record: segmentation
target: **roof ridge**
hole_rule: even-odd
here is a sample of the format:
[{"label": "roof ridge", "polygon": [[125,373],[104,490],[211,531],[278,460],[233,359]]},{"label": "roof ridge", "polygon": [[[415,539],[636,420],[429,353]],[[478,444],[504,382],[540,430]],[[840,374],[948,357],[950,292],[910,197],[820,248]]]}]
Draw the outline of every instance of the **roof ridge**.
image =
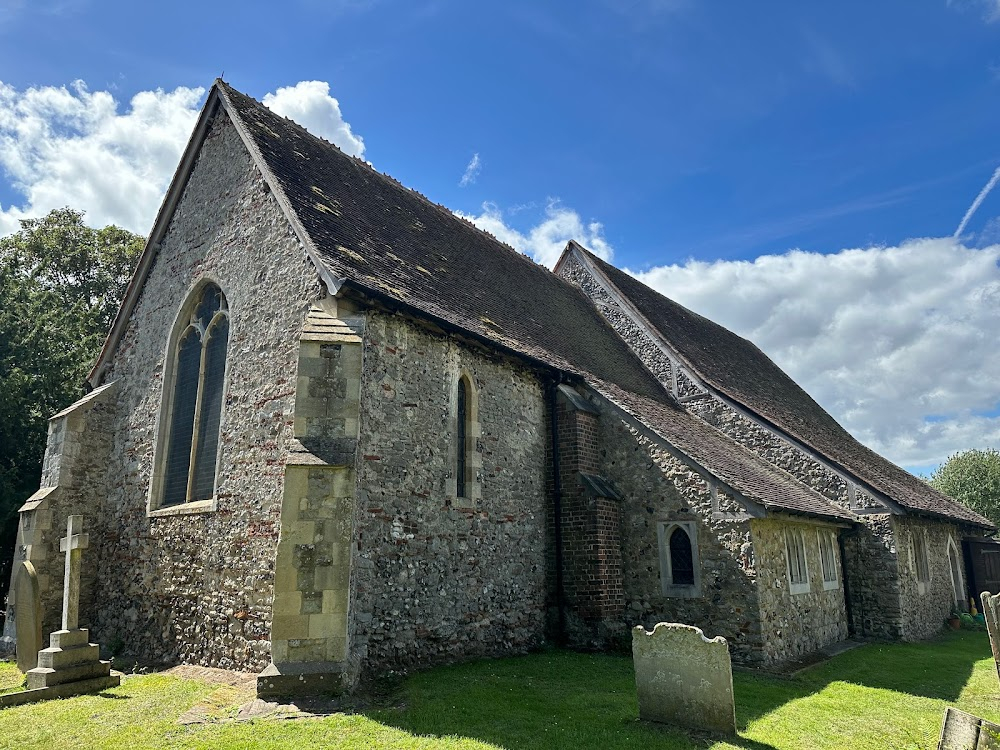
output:
[{"label": "roof ridge", "polygon": [[447,207],[430,199],[419,191],[404,184],[389,174],[379,170],[370,162],[361,157],[348,154],[335,143],[313,133],[292,119],[279,114],[257,99],[240,91],[218,77],[214,83],[223,87],[230,93],[234,93],[262,108],[272,115],[281,119],[306,136],[335,149],[343,156],[368,171],[376,177],[408,192],[452,221],[457,221],[486,236],[494,243],[523,260],[543,269],[562,282],[567,283],[544,265],[536,261],[486,230],[477,226],[470,220]]}]

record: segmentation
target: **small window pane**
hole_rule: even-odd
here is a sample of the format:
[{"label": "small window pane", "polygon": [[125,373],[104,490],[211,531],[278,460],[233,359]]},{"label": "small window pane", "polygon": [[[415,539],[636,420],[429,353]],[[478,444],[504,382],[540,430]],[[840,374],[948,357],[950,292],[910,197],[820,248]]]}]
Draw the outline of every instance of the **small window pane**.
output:
[{"label": "small window pane", "polygon": [[209,499],[214,495],[215,473],[216,466],[228,338],[228,320],[223,314],[208,332],[205,348],[204,375],[202,385],[202,399],[198,431],[198,438],[193,475],[192,501]]},{"label": "small window pane", "polygon": [[929,567],[925,540],[921,532],[915,533],[913,545],[916,569],[918,582],[928,582],[930,578],[929,573]]},{"label": "small window pane", "polygon": [[672,585],[694,585],[694,570],[691,539],[683,528],[678,527],[671,533],[669,543]]},{"label": "small window pane", "polygon": [[201,342],[195,328],[188,328],[181,341],[178,350],[168,445],[168,453],[164,468],[165,476],[163,506],[186,502],[191,449],[201,356]]},{"label": "small window pane", "polygon": [[820,539],[821,559],[823,578],[824,582],[832,582],[837,580],[835,556],[832,532],[820,532]]},{"label": "small window pane", "polygon": [[195,312],[195,317],[200,323],[203,329],[207,329],[211,322],[216,312],[222,309],[224,297],[219,287],[214,284],[208,284],[204,289]]},{"label": "small window pane", "polygon": [[786,547],[789,558],[789,568],[790,582],[793,584],[802,584],[807,583],[808,579],[805,557],[804,540],[801,531],[795,530],[791,530],[786,533]]}]

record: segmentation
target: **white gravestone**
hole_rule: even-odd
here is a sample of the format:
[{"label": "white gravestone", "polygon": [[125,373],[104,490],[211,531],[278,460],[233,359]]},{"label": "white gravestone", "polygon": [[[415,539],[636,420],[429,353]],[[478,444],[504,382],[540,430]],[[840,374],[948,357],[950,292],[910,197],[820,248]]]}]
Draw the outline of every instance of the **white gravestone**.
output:
[{"label": "white gravestone", "polygon": [[736,734],[736,729],[731,660],[727,641],[721,637],[707,639],[699,628],[676,623],[658,623],[650,633],[640,626],[633,629],[633,654],[640,719],[672,724],[715,733]]}]

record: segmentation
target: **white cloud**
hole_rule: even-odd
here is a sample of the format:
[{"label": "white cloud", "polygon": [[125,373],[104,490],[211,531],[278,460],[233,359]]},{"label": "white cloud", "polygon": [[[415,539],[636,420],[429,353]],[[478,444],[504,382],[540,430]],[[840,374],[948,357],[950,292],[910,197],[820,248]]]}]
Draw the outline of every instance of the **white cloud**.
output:
[{"label": "white cloud", "polygon": [[462,177],[459,183],[459,187],[464,187],[475,182],[481,170],[481,164],[479,155],[477,151],[468,164]]},{"label": "white cloud", "polygon": [[525,233],[511,227],[506,223],[502,212],[496,204],[485,202],[478,216],[456,213],[503,242],[528,255],[537,262],[552,268],[569,240],[574,239],[583,244],[600,257],[610,260],[614,250],[604,237],[602,224],[595,221],[585,222],[576,211],[561,205],[557,200],[550,200],[546,206],[542,220]]},{"label": "white cloud", "polygon": [[329,83],[321,81],[302,81],[293,86],[278,88],[276,92],[265,95],[262,101],[264,105],[279,115],[286,117],[303,126],[312,133],[333,143],[349,155],[360,157],[364,154],[365,147],[362,137],[353,133],[350,125],[343,118],[338,100],[330,95]]},{"label": "white cloud", "polygon": [[87,211],[87,220],[97,226],[113,223],[143,234],[148,231],[197,115],[197,106],[205,90],[180,87],[171,92],[145,91],[134,95],[125,114],[117,114],[117,103],[108,91],[90,92],[81,80],[68,87],[33,87],[22,92],[0,82],[0,164],[12,188],[25,199],[21,206],[0,206],[0,235],[18,230],[18,219],[39,216],[51,209],[67,205]]},{"label": "white cloud", "polygon": [[[0,236],[19,230],[18,219],[42,216],[51,209],[68,205],[86,212],[86,220],[95,227],[114,223],[137,233],[148,233],[194,125],[205,90],[181,87],[167,93],[161,90],[139,92],[133,96],[123,113],[111,91],[90,91],[82,80],[65,87],[45,86],[20,91],[0,81],[0,168],[11,190],[21,198],[12,205],[0,205]],[[278,113],[296,120],[314,133],[333,141],[347,153],[360,156],[364,150],[363,138],[352,133],[326,83],[311,80],[266,95],[262,101]]]},{"label": "white cloud", "polygon": [[981,9],[983,15],[983,19],[988,22],[994,22],[1000,19],[1000,0],[946,0],[946,5],[960,8],[973,7]]},{"label": "white cloud", "polygon": [[952,238],[911,240],[899,246],[851,249],[828,255],[798,251],[761,257],[753,261],[694,262],[655,268],[635,275],[667,296],[752,340],[862,442],[898,463],[911,466],[933,465],[957,450],[1000,445],[1000,417],[990,416],[1000,402],[1000,348],[996,342],[1000,324],[1000,245],[971,250]]}]

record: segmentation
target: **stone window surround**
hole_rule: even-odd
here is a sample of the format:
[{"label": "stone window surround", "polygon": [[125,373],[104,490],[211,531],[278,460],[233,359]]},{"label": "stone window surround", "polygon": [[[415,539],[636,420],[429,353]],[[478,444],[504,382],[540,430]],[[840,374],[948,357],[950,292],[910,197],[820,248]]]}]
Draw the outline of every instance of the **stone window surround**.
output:
[{"label": "stone window surround", "polygon": [[[696,522],[667,519],[657,521],[657,530],[660,568],[661,591],[664,596],[672,598],[700,598],[702,593],[698,545],[698,527]],[[693,585],[673,585],[669,544],[671,534],[678,528],[684,531],[690,540],[694,579]]]},{"label": "stone window surround", "polygon": [[[836,533],[828,529],[817,529],[817,539],[820,558],[823,590],[839,589],[840,585],[837,557],[837,548],[835,544]],[[825,554],[824,539],[828,545],[829,557]],[[828,573],[832,574],[832,577],[828,577]]]},{"label": "stone window surround", "polygon": [[[189,325],[191,312],[197,304],[203,288],[209,284],[215,284],[223,293],[227,302],[227,310],[233,310],[230,298],[219,279],[212,274],[205,274],[194,281],[187,289],[183,302],[179,307],[169,334],[163,356],[163,377],[161,383],[161,403],[158,412],[158,420],[154,430],[155,438],[153,468],[147,500],[147,518],[214,512],[218,507],[217,489],[212,498],[160,507],[163,493],[164,465],[167,458],[167,445],[172,414],[172,395],[176,366],[179,339]],[[220,431],[225,417],[226,403],[231,371],[229,357],[227,353],[223,387],[223,395],[220,418]],[[221,461],[221,440],[217,448],[215,475],[217,483]],[[232,313],[227,312],[230,322],[232,326]]]},{"label": "stone window surround", "polygon": [[917,583],[918,593],[922,595],[928,593],[930,589],[931,573],[928,554],[926,529],[914,529],[911,534],[909,549],[911,567]]},{"label": "stone window surround", "polygon": [[[465,433],[466,445],[465,478],[457,477],[458,454],[454,439],[449,442],[449,464],[452,468],[448,480],[448,498],[453,508],[474,508],[481,495],[481,486],[479,480],[479,471],[481,464],[481,455],[478,451],[478,443],[481,436],[481,424],[479,420],[479,391],[472,373],[466,367],[461,367],[452,378],[449,403],[449,429],[452,436],[457,436],[458,432],[457,418],[459,385],[464,379],[466,386],[466,426]],[[464,496],[458,496],[458,481],[464,481]]]},{"label": "stone window surround", "polygon": [[[961,562],[963,557],[958,547],[952,534],[949,533],[946,548],[946,552],[948,556],[949,565],[955,604],[961,609],[967,608],[965,579],[961,563],[956,567],[954,563],[956,559]],[[955,557],[951,557],[954,550]],[[956,583],[957,585],[960,590],[956,590]]]},{"label": "stone window surround", "polygon": [[[806,550],[805,539],[802,528],[793,527],[784,529],[786,571],[790,594],[796,595],[809,593],[811,589],[808,558]],[[801,567],[804,573],[804,580],[797,582],[793,580],[792,568],[793,550],[797,559],[801,555]]]}]

